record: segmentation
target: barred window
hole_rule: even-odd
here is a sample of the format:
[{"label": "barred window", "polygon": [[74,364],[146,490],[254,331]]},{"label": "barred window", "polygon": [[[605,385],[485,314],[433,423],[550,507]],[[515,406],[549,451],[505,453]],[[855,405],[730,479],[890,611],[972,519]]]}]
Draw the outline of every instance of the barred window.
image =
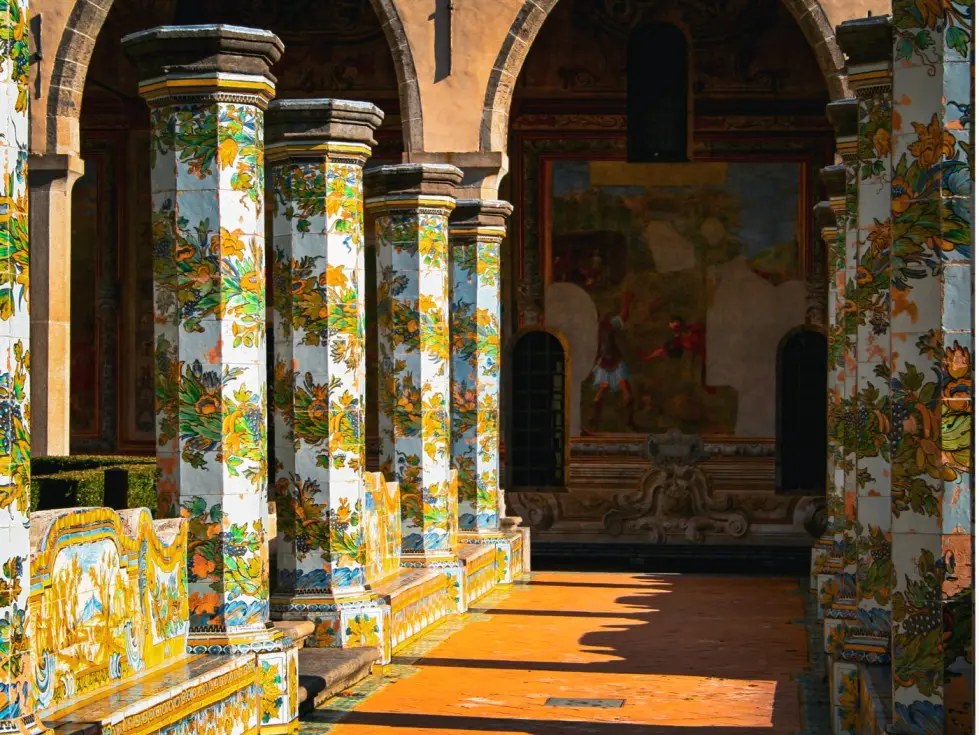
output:
[{"label": "barred window", "polygon": [[529,490],[541,488],[563,487],[565,483],[566,411],[566,356],[561,342],[553,335],[544,331],[532,331],[520,336],[512,352],[512,400],[510,430],[507,449],[507,460],[510,470],[511,486],[515,489]]}]

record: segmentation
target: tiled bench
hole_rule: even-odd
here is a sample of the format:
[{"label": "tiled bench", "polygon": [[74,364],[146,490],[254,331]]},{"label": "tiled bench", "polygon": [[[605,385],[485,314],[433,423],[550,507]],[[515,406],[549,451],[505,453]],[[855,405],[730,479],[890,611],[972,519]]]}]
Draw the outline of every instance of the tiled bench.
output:
[{"label": "tiled bench", "polygon": [[140,677],[82,704],[67,708],[46,719],[46,724],[58,735],[118,735],[155,732],[166,726],[179,723],[182,729],[168,731],[168,735],[193,735],[212,732],[251,733],[258,727],[259,698],[254,659],[244,656],[193,656],[184,658],[175,664]]},{"label": "tiled bench", "polygon": [[167,735],[244,735],[257,732],[260,709],[259,681],[254,656],[192,656],[188,654],[187,527],[182,519],[153,521],[145,509],[116,512],[104,507],[35,512],[31,520],[32,567],[29,603],[36,630],[30,639],[39,717],[61,735],[91,734],[113,735],[155,733],[167,725]]}]

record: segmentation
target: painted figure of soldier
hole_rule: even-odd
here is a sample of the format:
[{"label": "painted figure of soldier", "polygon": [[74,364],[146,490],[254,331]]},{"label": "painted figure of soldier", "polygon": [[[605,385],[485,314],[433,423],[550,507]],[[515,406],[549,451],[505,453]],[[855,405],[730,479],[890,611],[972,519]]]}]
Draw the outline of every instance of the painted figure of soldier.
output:
[{"label": "painted figure of soldier", "polygon": [[603,401],[609,391],[622,393],[623,405],[627,413],[627,425],[633,431],[639,431],[634,422],[634,404],[630,373],[621,350],[616,341],[616,333],[625,329],[628,321],[631,303],[634,298],[633,292],[627,292],[623,297],[621,309],[617,312],[610,312],[603,316],[598,327],[598,347],[595,364],[592,371],[592,379],[595,390],[591,423],[592,431],[596,430],[601,417]]}]

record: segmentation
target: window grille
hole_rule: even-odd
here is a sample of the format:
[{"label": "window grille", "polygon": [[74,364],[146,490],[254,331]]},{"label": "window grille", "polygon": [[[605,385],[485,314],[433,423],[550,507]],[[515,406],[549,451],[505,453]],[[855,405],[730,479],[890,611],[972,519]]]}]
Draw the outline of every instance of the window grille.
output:
[{"label": "window grille", "polygon": [[512,353],[512,389],[511,428],[507,449],[507,459],[510,469],[512,487],[522,489],[564,487],[566,432],[566,391],[565,352],[559,340],[553,335],[543,331],[533,331],[520,337]]}]

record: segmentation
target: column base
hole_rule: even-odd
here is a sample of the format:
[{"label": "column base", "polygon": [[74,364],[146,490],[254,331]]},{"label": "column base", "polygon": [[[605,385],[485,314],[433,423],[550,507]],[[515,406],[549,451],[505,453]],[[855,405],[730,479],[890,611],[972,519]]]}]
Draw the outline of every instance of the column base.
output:
[{"label": "column base", "polygon": [[818,589],[818,581],[817,577],[821,574],[831,571],[826,567],[829,567],[833,561],[833,541],[832,537],[823,536],[815,542],[811,551],[810,570],[810,590],[814,592]]},{"label": "column base", "polygon": [[406,569],[439,571],[445,575],[448,585],[447,593],[454,604],[456,613],[463,613],[467,610],[466,597],[466,585],[465,560],[461,559],[457,551],[449,552],[411,554],[403,552],[401,556],[401,568]]},{"label": "column base", "polygon": [[270,623],[266,629],[239,633],[230,632],[219,634],[192,631],[188,637],[187,651],[192,654],[231,655],[255,655],[257,682],[260,691],[259,702],[259,732],[264,734],[293,733],[298,731],[299,680],[298,675],[298,651],[304,644],[308,631],[302,631],[292,627],[281,629]]},{"label": "column base", "polygon": [[383,651],[391,648],[388,642],[391,614],[389,601],[375,590],[357,594],[335,595],[300,595],[278,594],[272,596],[270,611],[272,619],[286,621],[310,621],[313,625],[313,631],[305,644],[312,647],[332,647],[345,648],[376,647]]},{"label": "column base", "polygon": [[460,546],[487,544],[495,546],[497,550],[496,568],[497,572],[497,584],[510,584],[526,579],[529,574],[529,530],[515,527],[511,529],[503,528],[493,532],[480,531],[478,532],[460,531],[459,536]]},{"label": "column base", "polygon": [[291,642],[283,633],[275,628],[272,623],[268,623],[265,628],[259,630],[216,632],[190,630],[187,643],[187,652],[196,655],[204,654],[219,655],[236,655],[286,650]]},{"label": "column base", "polygon": [[299,732],[300,724],[298,719],[293,722],[281,725],[276,725],[260,726],[258,731],[260,735],[294,735]]}]

